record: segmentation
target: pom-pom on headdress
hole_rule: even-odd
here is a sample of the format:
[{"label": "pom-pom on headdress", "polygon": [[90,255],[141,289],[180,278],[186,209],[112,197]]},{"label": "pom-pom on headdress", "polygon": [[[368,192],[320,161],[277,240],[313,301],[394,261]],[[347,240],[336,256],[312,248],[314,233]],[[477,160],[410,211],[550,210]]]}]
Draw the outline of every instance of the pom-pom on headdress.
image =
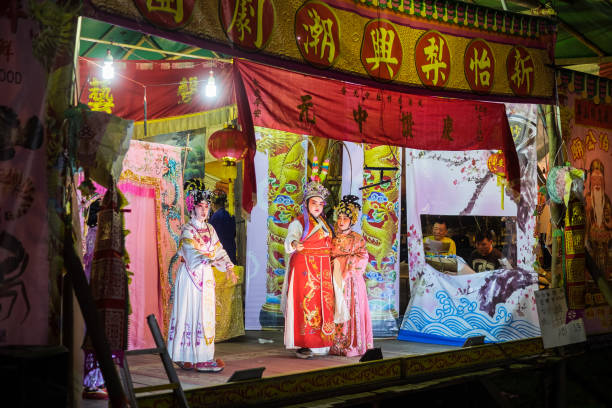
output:
[{"label": "pom-pom on headdress", "polygon": [[351,224],[353,225],[357,223],[359,217],[359,213],[361,209],[361,205],[359,203],[359,198],[354,195],[345,195],[342,199],[334,209],[334,219],[336,222],[338,217],[341,213],[347,216],[351,219]]},{"label": "pom-pom on headdress", "polygon": [[207,201],[210,203],[213,197],[213,195],[210,191],[206,189],[204,182],[201,178],[193,178],[184,183],[185,199],[185,204],[188,212],[191,213],[194,211],[195,206],[203,201]]},{"label": "pom-pom on headdress", "polygon": [[329,166],[329,159],[325,159],[325,160],[319,168],[318,156],[313,156],[312,166],[311,181],[307,183],[304,189],[304,202],[313,197],[320,197],[325,201],[330,192],[321,184],[324,182],[328,172]]}]

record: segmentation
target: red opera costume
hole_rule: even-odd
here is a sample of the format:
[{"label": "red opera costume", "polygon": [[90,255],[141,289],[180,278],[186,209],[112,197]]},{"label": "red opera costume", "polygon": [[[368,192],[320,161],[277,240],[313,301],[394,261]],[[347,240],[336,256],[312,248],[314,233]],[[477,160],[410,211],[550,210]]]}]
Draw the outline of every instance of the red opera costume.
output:
[{"label": "red opera costume", "polygon": [[332,342],[332,337],[335,328],[334,319],[334,293],[330,260],[331,248],[331,228],[321,218],[315,219],[310,215],[307,237],[301,241],[304,246],[304,250],[297,252],[290,245],[295,240],[300,240],[305,227],[304,214],[300,216],[290,224],[285,246],[286,252],[290,257],[286,278],[285,343],[286,348],[305,348],[316,349],[329,347]]}]

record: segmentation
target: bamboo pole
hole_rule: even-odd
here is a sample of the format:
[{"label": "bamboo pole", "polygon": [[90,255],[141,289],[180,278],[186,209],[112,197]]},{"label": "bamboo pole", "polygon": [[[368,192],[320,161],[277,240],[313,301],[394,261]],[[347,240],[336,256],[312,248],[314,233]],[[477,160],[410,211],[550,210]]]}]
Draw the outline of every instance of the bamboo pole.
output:
[{"label": "bamboo pole", "polygon": [[218,58],[214,57],[202,56],[164,50],[160,50],[153,48],[140,46],[129,44],[91,38],[81,37],[80,40],[85,41],[96,43],[116,46],[125,48],[145,51],[157,53],[164,55],[172,55],[195,59],[212,60],[229,63],[232,63],[232,59]]},{"label": "bamboo pole", "polygon": [[[559,253],[561,248],[561,237],[554,233],[560,229],[562,206],[551,201],[550,206],[552,232],[551,269],[551,288],[557,288],[562,286],[562,264],[563,260]],[[553,105],[546,105],[545,110],[546,128],[549,141],[549,158],[550,168],[558,165],[559,157],[558,153],[560,142],[557,132],[555,130],[555,123],[553,117]]]}]

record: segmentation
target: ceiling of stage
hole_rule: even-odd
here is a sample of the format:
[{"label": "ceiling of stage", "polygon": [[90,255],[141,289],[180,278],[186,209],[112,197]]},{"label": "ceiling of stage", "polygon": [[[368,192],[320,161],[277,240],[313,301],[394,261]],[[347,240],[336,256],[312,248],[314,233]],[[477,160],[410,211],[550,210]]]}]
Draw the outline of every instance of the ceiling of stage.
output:
[{"label": "ceiling of stage", "polygon": [[[472,0],[467,3],[503,10],[505,5],[508,11],[550,17],[558,22],[558,32],[555,50],[555,59],[556,65],[596,75],[604,76],[612,79],[612,8],[612,0]],[[115,59],[145,60],[199,58],[227,58],[227,56],[158,37],[130,30],[87,18],[83,18],[79,54],[86,57],[103,58],[109,48]],[[101,42],[93,42],[86,39],[92,39]]]}]

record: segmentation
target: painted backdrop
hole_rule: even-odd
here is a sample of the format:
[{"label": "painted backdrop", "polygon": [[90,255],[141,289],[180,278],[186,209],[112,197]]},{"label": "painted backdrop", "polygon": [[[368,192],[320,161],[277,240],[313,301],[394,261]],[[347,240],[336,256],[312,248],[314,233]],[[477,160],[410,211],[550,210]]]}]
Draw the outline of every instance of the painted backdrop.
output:
[{"label": "painted backdrop", "polygon": [[[501,341],[538,336],[540,332],[536,312],[534,292],[537,288],[537,274],[532,267],[535,261],[533,232],[535,224],[534,211],[537,199],[535,138],[537,130],[535,105],[507,104],[506,109],[521,166],[521,198],[518,207],[505,190],[502,204],[501,187],[487,165],[488,159],[495,151],[450,152],[406,150],[407,215],[409,266],[411,285],[411,298],[400,331],[399,339],[460,345],[466,337],[485,334],[487,341]],[[425,263],[420,214],[517,216],[516,231],[517,261],[516,269],[487,272],[470,275],[452,276],[440,273]]]},{"label": "painted backdrop", "polygon": [[[562,132],[572,166],[588,171],[584,190],[586,205],[586,240],[590,246],[593,258],[605,275],[608,281],[612,281],[612,206],[610,200],[611,189],[608,180],[612,180],[612,150],[609,145],[612,134],[612,81],[606,79],[568,71],[559,71],[557,76],[559,87],[559,97]],[[585,327],[588,333],[612,332],[612,309],[607,303],[597,285],[587,272],[587,279],[584,298],[580,303],[585,305]]]}]

